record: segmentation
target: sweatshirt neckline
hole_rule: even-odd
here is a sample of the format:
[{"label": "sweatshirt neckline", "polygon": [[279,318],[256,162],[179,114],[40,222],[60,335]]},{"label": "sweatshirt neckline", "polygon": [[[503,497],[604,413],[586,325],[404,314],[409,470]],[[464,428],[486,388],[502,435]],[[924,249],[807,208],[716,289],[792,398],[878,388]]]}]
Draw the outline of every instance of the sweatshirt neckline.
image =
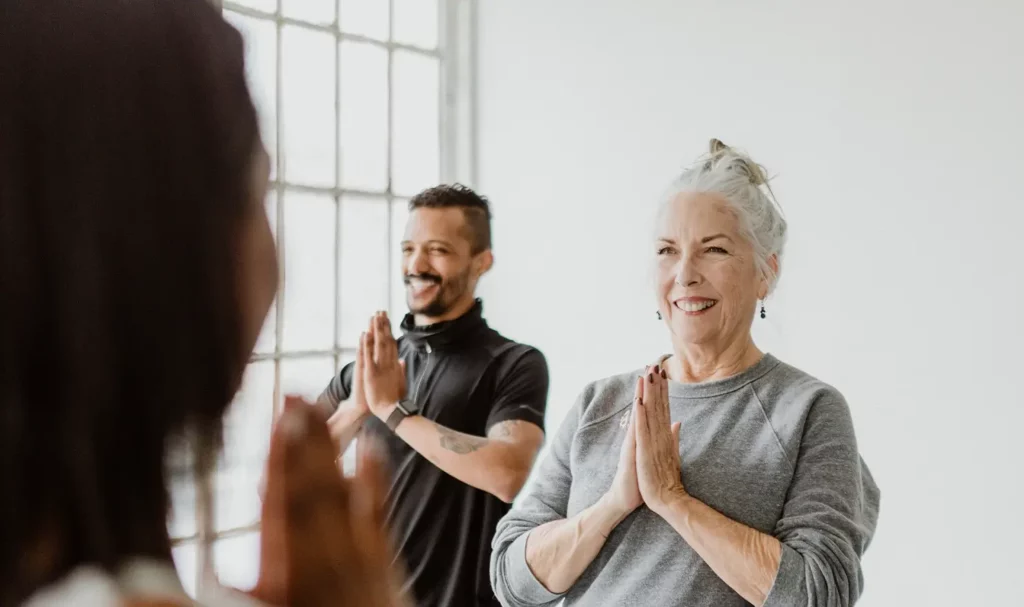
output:
[{"label": "sweatshirt neckline", "polygon": [[[769,353],[765,353],[757,363],[735,375],[725,378],[696,383],[686,383],[669,380],[669,398],[703,398],[724,395],[738,390],[759,379],[774,369],[781,362]],[[659,360],[664,361],[669,355],[665,355]]]}]

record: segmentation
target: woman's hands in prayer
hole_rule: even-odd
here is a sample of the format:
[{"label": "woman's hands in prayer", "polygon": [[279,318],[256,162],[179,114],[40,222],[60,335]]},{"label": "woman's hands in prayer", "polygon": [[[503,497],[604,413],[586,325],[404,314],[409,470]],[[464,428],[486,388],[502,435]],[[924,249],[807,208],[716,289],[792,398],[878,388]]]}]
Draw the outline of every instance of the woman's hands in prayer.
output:
[{"label": "woman's hands in prayer", "polygon": [[671,423],[667,375],[659,364],[647,370],[644,376],[637,380],[637,398],[634,402],[636,465],[637,480],[640,494],[645,504],[656,512],[673,500],[686,495],[681,476],[681,466],[679,452],[679,433],[680,423]]},{"label": "woman's hands in prayer", "polygon": [[637,379],[633,404],[621,449],[616,474],[602,502],[623,518],[644,503],[655,512],[673,498],[686,495],[682,481],[679,453],[679,423],[671,424],[666,373],[658,364],[647,368],[642,376]]},{"label": "woman's hands in prayer", "polygon": [[604,499],[607,504],[616,514],[618,519],[624,518],[643,503],[638,484],[636,461],[636,435],[635,431],[636,413],[635,409],[642,395],[640,384],[638,382],[638,392],[633,404],[634,410],[629,413],[629,421],[624,440],[620,452],[617,471],[610,488]]}]

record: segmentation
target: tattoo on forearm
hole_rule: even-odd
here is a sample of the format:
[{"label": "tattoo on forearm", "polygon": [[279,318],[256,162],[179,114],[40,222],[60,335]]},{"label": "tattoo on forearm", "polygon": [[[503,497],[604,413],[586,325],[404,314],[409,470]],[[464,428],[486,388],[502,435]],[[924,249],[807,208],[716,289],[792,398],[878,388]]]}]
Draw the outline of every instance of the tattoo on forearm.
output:
[{"label": "tattoo on forearm", "polygon": [[440,445],[447,450],[459,454],[467,454],[475,451],[486,445],[487,439],[467,435],[442,427],[438,427],[438,431],[440,435]]}]

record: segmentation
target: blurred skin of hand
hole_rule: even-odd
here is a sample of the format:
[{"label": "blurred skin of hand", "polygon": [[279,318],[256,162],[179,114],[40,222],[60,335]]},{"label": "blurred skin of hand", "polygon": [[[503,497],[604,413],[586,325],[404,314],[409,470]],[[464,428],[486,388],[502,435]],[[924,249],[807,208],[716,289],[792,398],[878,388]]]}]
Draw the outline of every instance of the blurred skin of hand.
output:
[{"label": "blurred skin of hand", "polygon": [[262,508],[261,559],[257,586],[248,594],[267,604],[285,607],[407,607],[408,602],[400,596],[397,575],[392,566],[393,558],[384,524],[384,505],[387,483],[377,449],[363,447],[355,478],[345,479],[335,463],[335,452],[323,414],[315,407],[299,398],[289,398],[272,436],[268,461],[266,491]]}]

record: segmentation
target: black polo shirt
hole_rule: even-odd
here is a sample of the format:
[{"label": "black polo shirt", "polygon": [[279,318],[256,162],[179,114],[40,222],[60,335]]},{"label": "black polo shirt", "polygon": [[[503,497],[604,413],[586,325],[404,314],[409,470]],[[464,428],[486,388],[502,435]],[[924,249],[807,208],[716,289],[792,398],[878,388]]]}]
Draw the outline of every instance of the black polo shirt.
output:
[{"label": "black polo shirt", "polygon": [[[498,521],[511,507],[490,494],[472,487],[443,472],[388,429],[384,423],[375,417],[368,419],[362,431],[378,438],[389,455],[391,483],[388,495],[388,523],[407,574],[408,587],[420,607],[498,606],[489,582],[490,545]],[[475,436],[484,436],[493,425],[508,420],[525,420],[543,428],[549,378],[545,358],[538,349],[511,341],[489,327],[482,316],[482,303],[478,300],[473,309],[456,320],[418,328],[409,314],[401,324],[403,335],[398,341],[399,354],[406,364],[409,395],[420,407],[423,416],[447,428]],[[348,397],[354,365],[348,364],[328,387],[324,394],[335,407]]]}]

